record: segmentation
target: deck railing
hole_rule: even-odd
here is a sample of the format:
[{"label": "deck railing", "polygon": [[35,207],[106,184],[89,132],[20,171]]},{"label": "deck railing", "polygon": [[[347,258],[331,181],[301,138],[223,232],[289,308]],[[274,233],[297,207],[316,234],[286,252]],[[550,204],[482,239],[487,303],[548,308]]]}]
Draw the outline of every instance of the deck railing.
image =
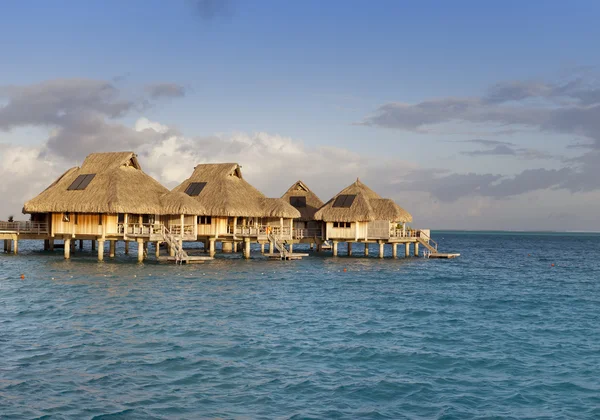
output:
[{"label": "deck railing", "polygon": [[[278,236],[291,239],[292,235],[292,228],[288,227],[258,225],[252,226],[236,226],[235,231],[236,236],[246,237],[250,237],[267,238],[270,232]],[[227,232],[231,234],[233,229],[229,225]]]},{"label": "deck railing", "polygon": [[302,228],[298,229],[294,229],[293,233],[294,239],[312,238],[316,237],[319,238],[323,235],[322,234],[321,228]]},{"label": "deck railing", "polygon": [[149,237],[155,235],[161,235],[163,225],[155,223],[118,223],[117,228],[117,232],[120,234],[135,237]]},{"label": "deck railing", "polygon": [[16,221],[18,222],[0,222],[0,232],[7,232],[21,234],[21,233],[38,234],[48,234],[48,223],[42,222]]},{"label": "deck railing", "polygon": [[395,229],[395,228],[390,230],[390,237],[393,238],[415,238],[419,237],[420,233],[420,231],[411,229],[412,230],[406,229],[407,230],[399,229]]}]

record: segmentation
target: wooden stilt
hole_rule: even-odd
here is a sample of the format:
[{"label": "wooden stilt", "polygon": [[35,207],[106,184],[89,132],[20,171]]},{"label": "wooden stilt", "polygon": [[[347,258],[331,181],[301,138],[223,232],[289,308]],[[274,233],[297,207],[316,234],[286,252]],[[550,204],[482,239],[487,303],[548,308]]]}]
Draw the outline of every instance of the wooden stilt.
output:
[{"label": "wooden stilt", "polygon": [[244,244],[244,255],[245,259],[249,259],[250,257],[250,241],[249,239],[245,239]]},{"label": "wooden stilt", "polygon": [[98,242],[98,261],[103,261],[104,259],[104,246],[105,242],[103,239],[99,239]]},{"label": "wooden stilt", "polygon": [[419,256],[419,244],[420,243],[416,242],[414,244],[414,256],[417,257]]},{"label": "wooden stilt", "polygon": [[155,242],[155,257],[158,259],[160,256],[160,242]]},{"label": "wooden stilt", "polygon": [[261,254],[264,254],[265,252],[265,244],[263,243],[260,244],[261,248]]},{"label": "wooden stilt", "polygon": [[397,243],[393,243],[392,246],[392,254],[393,258],[397,258]]},{"label": "wooden stilt", "polygon": [[215,239],[210,239],[209,242],[209,255],[210,257],[214,257],[215,253]]},{"label": "wooden stilt", "polygon": [[14,239],[13,242],[13,252],[15,255],[18,254],[18,239]]},{"label": "wooden stilt", "polygon": [[116,245],[116,241],[114,240],[110,240],[109,243],[109,256],[110,258],[114,258],[115,256]]},{"label": "wooden stilt", "polygon": [[139,263],[143,262],[144,258],[144,243],[143,239],[139,238],[138,240],[137,238],[137,257]]},{"label": "wooden stilt", "polygon": [[64,258],[66,259],[70,259],[71,245],[71,239],[66,238],[65,240],[64,238]]},{"label": "wooden stilt", "polygon": [[52,238],[50,239],[49,240],[49,249],[50,251],[54,251],[54,239]]},{"label": "wooden stilt", "polygon": [[348,256],[352,256],[352,244],[353,246],[352,242],[348,242],[347,246],[348,250]]},{"label": "wooden stilt", "polygon": [[83,241],[81,238],[79,241],[79,249],[82,250],[83,250]]},{"label": "wooden stilt", "polygon": [[379,258],[384,258],[384,244],[385,243],[381,242],[379,244]]},{"label": "wooden stilt", "polygon": [[129,241],[125,241],[124,248],[124,252],[126,255],[129,254]]},{"label": "wooden stilt", "polygon": [[405,243],[405,257],[409,257],[410,255],[410,243]]},{"label": "wooden stilt", "polygon": [[49,240],[47,239],[45,240],[44,241],[44,251],[48,251],[49,249]]},{"label": "wooden stilt", "polygon": [[364,255],[367,256],[369,255],[369,244],[367,243],[365,243]]},{"label": "wooden stilt", "polygon": [[337,241],[333,241],[333,256],[337,256],[338,254],[338,243]]},{"label": "wooden stilt", "polygon": [[94,251],[96,250],[96,242],[95,240],[91,240],[91,250]]}]

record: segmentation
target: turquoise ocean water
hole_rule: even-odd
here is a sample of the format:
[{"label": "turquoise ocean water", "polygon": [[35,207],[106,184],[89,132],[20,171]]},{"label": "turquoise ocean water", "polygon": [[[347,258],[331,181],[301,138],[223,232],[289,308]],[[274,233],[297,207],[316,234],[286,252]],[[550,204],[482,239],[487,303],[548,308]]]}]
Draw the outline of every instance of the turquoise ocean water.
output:
[{"label": "turquoise ocean water", "polygon": [[60,250],[52,254],[39,251],[41,243],[21,243],[21,256],[0,255],[0,418],[138,418],[142,419],[181,418],[383,418],[446,419],[497,418],[600,418],[600,234],[545,234],[433,232],[443,250],[461,252],[457,260],[377,259],[375,246],[369,258],[316,256],[293,262],[267,261],[257,254],[248,262],[235,255],[197,266],[173,266],[135,263],[135,253],[99,264],[90,250],[75,253],[71,261],[63,261]]}]

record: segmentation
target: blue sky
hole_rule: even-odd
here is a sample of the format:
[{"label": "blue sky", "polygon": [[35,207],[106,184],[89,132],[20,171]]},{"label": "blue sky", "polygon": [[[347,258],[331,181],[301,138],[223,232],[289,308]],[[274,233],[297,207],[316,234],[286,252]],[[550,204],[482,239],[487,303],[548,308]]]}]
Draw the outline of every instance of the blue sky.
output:
[{"label": "blue sky", "polygon": [[[414,213],[437,202],[440,210],[422,217],[424,223],[460,228],[472,226],[473,217],[481,228],[529,227],[537,210],[534,204],[524,205],[534,195],[552,210],[533,229],[557,225],[554,213],[583,221],[566,226],[572,229],[585,229],[595,222],[587,202],[599,206],[595,187],[577,188],[575,176],[568,186],[545,182],[523,189],[494,188],[502,179],[520,181],[525,171],[543,169],[542,177],[566,167],[584,171],[568,160],[583,156],[594,161],[597,151],[570,147],[574,144],[597,142],[587,127],[560,120],[560,124],[536,115],[542,110],[568,109],[582,91],[595,92],[597,76],[600,3],[588,1],[567,3],[555,1],[452,2],[346,1],[182,1],[46,1],[11,1],[0,4],[0,30],[1,48],[0,86],[35,87],[54,80],[89,79],[108,83],[120,96],[138,104],[117,118],[101,114],[106,123],[132,127],[140,117],[168,126],[187,139],[218,136],[229,149],[237,135],[257,141],[256,133],[279,136],[301,146],[307,155],[323,147],[334,147],[359,155],[360,175],[368,177]],[[12,125],[6,116],[4,128],[0,126],[0,142],[10,147],[36,147],[43,151],[53,131],[68,129],[40,119]],[[501,102],[500,109],[484,99],[495,85],[518,82],[519,90],[537,93]],[[184,94],[148,102],[147,86],[166,82],[183,87]],[[575,94],[546,94],[550,89],[574,80],[583,81]],[[434,115],[442,100],[457,99],[459,108],[471,103],[469,112],[445,108],[442,115]],[[465,178],[466,191],[454,175],[504,176],[479,186],[482,177]],[[48,164],[82,157],[41,152]],[[285,186],[262,182],[257,169],[254,181],[276,195]],[[0,105],[10,105],[16,94],[0,87]],[[440,174],[426,183],[414,173],[406,173],[407,169]],[[333,194],[346,185],[320,185],[320,195]],[[460,216],[460,207],[484,208],[470,218]],[[531,116],[522,124],[516,106]],[[443,208],[454,208],[454,217],[445,219]],[[478,116],[480,105],[495,116]],[[561,206],[566,197],[574,203],[569,209]],[[498,118],[508,105],[512,116]],[[380,160],[385,160],[388,172],[381,174]],[[577,104],[577,110],[587,112],[589,104]],[[510,217],[497,213],[504,205]],[[255,162],[245,162],[251,175]],[[457,189],[455,197],[441,192]],[[423,197],[412,199],[416,188]],[[353,163],[346,168],[349,177],[352,172]],[[289,175],[306,179],[301,172]],[[330,170],[340,170],[333,161]],[[381,107],[395,103],[392,110]]]}]

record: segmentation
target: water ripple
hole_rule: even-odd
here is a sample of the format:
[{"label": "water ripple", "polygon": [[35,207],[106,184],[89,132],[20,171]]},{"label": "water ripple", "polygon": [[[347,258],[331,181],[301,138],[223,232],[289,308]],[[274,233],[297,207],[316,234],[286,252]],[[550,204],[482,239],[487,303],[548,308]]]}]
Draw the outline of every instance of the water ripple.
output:
[{"label": "water ripple", "polygon": [[420,259],[337,258],[313,256],[302,261],[280,263],[258,258],[246,261],[234,255],[200,266],[139,265],[121,254],[113,261],[97,264],[91,251],[77,252],[71,261],[63,261],[59,253],[44,253],[25,243],[20,256],[0,255],[0,418],[181,419],[211,418],[286,419],[356,418],[388,419],[563,418],[600,418],[600,390],[600,281],[600,259],[585,257],[600,246],[599,235],[468,234],[438,233],[444,248],[460,250],[462,257],[454,261],[427,261]]}]

